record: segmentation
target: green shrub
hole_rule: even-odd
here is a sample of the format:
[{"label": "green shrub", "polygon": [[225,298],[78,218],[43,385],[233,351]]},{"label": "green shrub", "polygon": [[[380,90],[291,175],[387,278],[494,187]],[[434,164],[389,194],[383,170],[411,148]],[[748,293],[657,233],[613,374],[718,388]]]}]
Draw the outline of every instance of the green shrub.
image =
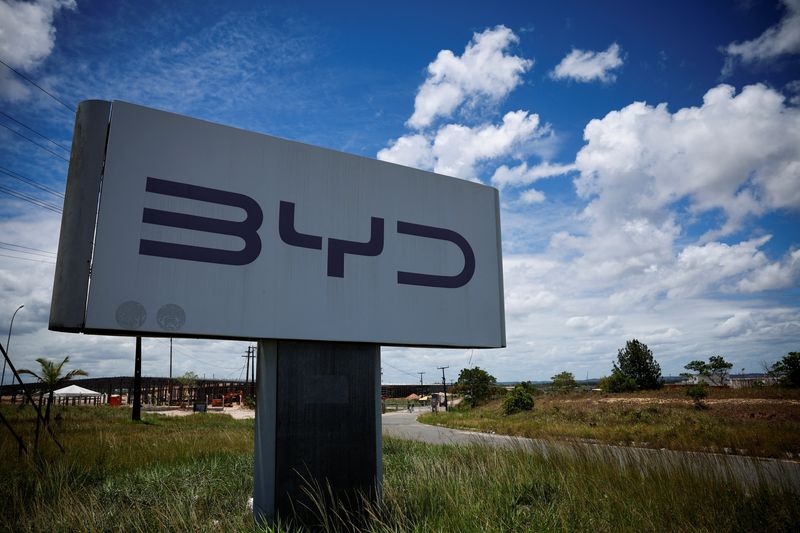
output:
[{"label": "green shrub", "polygon": [[458,382],[459,391],[464,394],[464,401],[471,406],[477,406],[491,399],[495,392],[496,382],[496,378],[477,366],[470,369],[462,369],[459,375]]},{"label": "green shrub", "polygon": [[600,378],[599,387],[604,391],[614,393],[629,392],[637,390],[637,384],[635,379],[615,370],[613,371],[611,376]]},{"label": "green shrub", "polygon": [[521,387],[532,395],[535,396],[543,394],[543,392],[530,381],[521,381],[517,386]]},{"label": "green shrub", "polygon": [[686,395],[692,399],[696,408],[703,408],[704,406],[703,401],[708,395],[707,387],[705,383],[699,383],[691,386],[687,388]]},{"label": "green shrub", "polygon": [[517,385],[510,391],[508,391],[503,401],[503,411],[507,416],[521,411],[528,411],[534,408],[534,402],[533,395],[528,391],[524,385]]},{"label": "green shrub", "polygon": [[577,388],[577,383],[572,372],[563,371],[552,377],[552,389],[561,392],[568,392]]}]

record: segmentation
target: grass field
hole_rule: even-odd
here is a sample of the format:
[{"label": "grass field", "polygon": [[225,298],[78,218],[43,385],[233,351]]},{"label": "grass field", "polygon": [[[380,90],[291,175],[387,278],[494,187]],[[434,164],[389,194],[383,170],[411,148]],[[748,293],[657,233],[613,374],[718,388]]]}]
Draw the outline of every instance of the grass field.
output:
[{"label": "grass field", "polygon": [[503,414],[500,399],[471,410],[422,415],[420,421],[444,426],[534,438],[577,439],[607,443],[690,451],[708,451],[767,457],[794,459],[800,457],[800,391],[773,387],[756,389],[711,389],[704,409],[696,409],[683,390],[674,388],[659,391],[609,395],[600,393],[552,394],[536,396],[534,410],[507,416]]},{"label": "grass field", "polygon": [[[364,531],[445,531],[449,532],[522,531],[797,531],[800,523],[797,495],[763,484],[745,490],[722,475],[700,469],[687,469],[668,462],[622,467],[601,449],[551,453],[547,457],[519,450],[502,450],[481,446],[435,446],[390,439],[384,439],[384,505],[368,509]],[[63,456],[44,438],[39,458],[18,457],[16,446],[5,428],[0,428],[0,530],[9,531],[257,531],[245,506],[252,489],[253,420],[237,421],[223,415],[194,415],[182,418],[165,418],[146,414],[143,423],[130,422],[128,409],[94,408],[70,408],[63,410],[55,428],[67,450]],[[348,528],[347,515],[330,510],[319,517],[326,531]],[[17,426],[29,431],[30,416],[4,406],[3,413]],[[292,530],[286,523],[275,531]]]}]

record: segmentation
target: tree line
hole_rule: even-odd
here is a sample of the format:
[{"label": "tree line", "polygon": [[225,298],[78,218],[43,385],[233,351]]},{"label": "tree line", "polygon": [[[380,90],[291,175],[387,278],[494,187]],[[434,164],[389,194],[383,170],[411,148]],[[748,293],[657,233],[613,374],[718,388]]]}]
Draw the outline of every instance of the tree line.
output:
[{"label": "tree line", "polygon": [[[655,360],[652,350],[645,344],[635,338],[626,342],[625,346],[619,350],[610,375],[600,379],[599,386],[604,392],[617,393],[660,389],[664,384],[659,363]],[[465,403],[471,407],[479,405],[498,395],[503,395],[503,411],[509,414],[533,408],[535,395],[542,392],[529,381],[522,382],[509,391],[499,388],[495,377],[477,366],[461,370],[454,392],[463,394]],[[705,384],[724,385],[733,366],[721,355],[712,355],[706,360],[693,360],[684,366],[687,371],[683,376],[700,378],[698,387],[691,388],[688,392],[698,406],[702,406],[702,399],[706,397]],[[776,378],[781,386],[800,387],[800,352],[789,352],[786,356],[767,368],[769,376]],[[564,371],[552,376],[551,391],[566,392],[577,389],[577,383],[572,372]]]}]

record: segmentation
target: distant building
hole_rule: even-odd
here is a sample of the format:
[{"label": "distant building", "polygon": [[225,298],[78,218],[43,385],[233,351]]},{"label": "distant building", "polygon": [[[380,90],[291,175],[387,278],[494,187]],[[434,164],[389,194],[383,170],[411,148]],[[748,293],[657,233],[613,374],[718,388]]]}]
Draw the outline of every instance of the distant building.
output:
[{"label": "distant building", "polygon": [[691,376],[680,382],[679,385],[693,385],[703,383],[709,386],[720,387],[728,387],[737,389],[750,387],[773,386],[778,384],[777,378],[765,375],[746,375],[732,376],[726,375],[722,377],[721,384],[719,378],[713,380],[707,376],[698,376]]},{"label": "distant building", "polygon": [[729,376],[716,377],[713,379],[708,376],[697,375],[693,376],[689,376],[678,384],[683,385],[688,385],[705,384],[709,386],[720,387],[729,386],[731,379]]},{"label": "distant building", "polygon": [[778,381],[775,377],[767,376],[762,376],[758,377],[741,377],[731,378],[730,381],[729,386],[736,389],[749,387],[772,386],[777,385]]}]

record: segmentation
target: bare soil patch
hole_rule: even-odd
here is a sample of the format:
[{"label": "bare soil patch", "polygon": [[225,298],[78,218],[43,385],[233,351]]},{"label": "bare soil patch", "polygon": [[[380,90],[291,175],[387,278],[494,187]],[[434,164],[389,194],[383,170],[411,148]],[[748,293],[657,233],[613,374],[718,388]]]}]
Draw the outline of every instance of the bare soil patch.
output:
[{"label": "bare soil patch", "polygon": [[[248,419],[255,419],[255,410],[251,409],[236,407],[227,407],[222,410],[209,410],[206,414],[221,414],[228,415],[237,420]],[[168,410],[153,412],[157,414],[170,417],[177,417],[186,416],[194,414],[193,409],[187,409],[177,408]]]}]

